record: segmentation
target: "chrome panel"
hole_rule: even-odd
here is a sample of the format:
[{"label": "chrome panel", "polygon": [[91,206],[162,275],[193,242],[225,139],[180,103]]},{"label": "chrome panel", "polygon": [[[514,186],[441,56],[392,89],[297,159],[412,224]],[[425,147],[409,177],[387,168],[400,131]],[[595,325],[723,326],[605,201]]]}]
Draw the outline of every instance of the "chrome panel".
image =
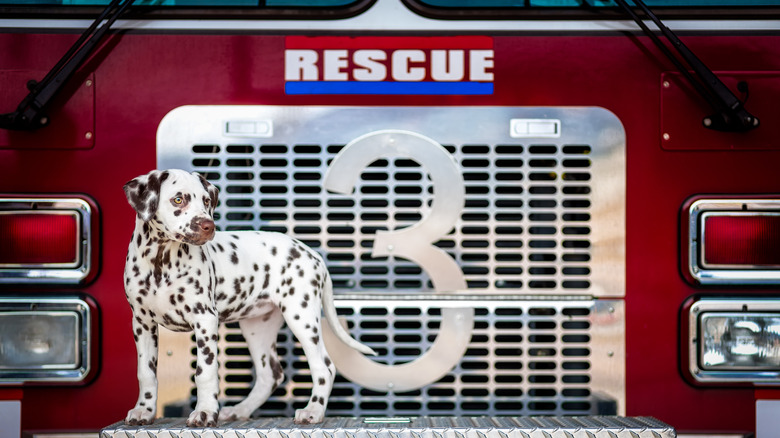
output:
[{"label": "chrome panel", "polygon": [[[158,167],[200,171],[221,189],[217,223],[219,229],[262,229],[284,231],[319,249],[329,263],[337,293],[373,289],[381,293],[400,289],[432,291],[431,279],[414,264],[394,257],[371,259],[364,245],[372,246],[375,230],[395,230],[412,225],[431,212],[428,204],[436,197],[427,170],[409,159],[377,160],[364,173],[350,196],[323,191],[323,180],[330,161],[344,145],[372,132],[399,129],[422,135],[446,147],[460,166],[466,185],[466,204],[451,234],[437,242],[463,269],[469,291],[526,293],[588,294],[600,297],[620,297],[625,295],[625,134],[617,117],[602,108],[448,107],[296,107],[274,106],[186,106],[173,110],[162,119],[157,135]],[[516,139],[510,136],[511,119],[560,119],[561,137]],[[273,136],[237,139],[223,135],[226,122],[250,120],[273,122]]]},{"label": "chrome panel", "polygon": [[752,266],[739,269],[732,266],[718,266],[704,263],[704,243],[701,238],[704,231],[704,219],[708,214],[727,215],[775,215],[780,208],[780,200],[768,199],[701,199],[692,203],[688,210],[688,269],[692,277],[702,284],[709,285],[723,285],[780,284],[780,269],[766,267]]},{"label": "chrome panel", "polygon": [[185,418],[166,418],[146,426],[130,426],[120,422],[103,429],[100,434],[101,438],[193,438],[197,437],[246,438],[454,438],[526,438],[536,437],[557,438],[587,437],[632,438],[674,438],[677,434],[671,426],[650,417],[618,417],[596,416],[583,418],[563,417],[416,417],[406,418],[326,418],[322,423],[314,425],[297,425],[287,418],[275,418],[241,422],[227,422],[215,428],[186,428]]},{"label": "chrome panel", "polygon": [[696,381],[704,383],[717,383],[740,382],[759,384],[768,384],[775,385],[780,383],[780,369],[768,370],[703,370],[699,363],[699,357],[701,353],[699,346],[699,335],[700,315],[711,312],[738,313],[742,312],[757,313],[780,313],[780,299],[742,299],[738,298],[728,299],[717,299],[703,298],[692,305],[688,315],[688,371]]},{"label": "chrome panel", "polygon": [[[624,322],[625,268],[625,134],[617,117],[602,108],[185,106],[173,110],[161,120],[157,136],[158,167],[199,171],[222,190],[215,220],[221,230],[264,229],[292,234],[322,253],[334,280],[337,303],[354,336],[384,352],[378,365],[407,367],[430,350],[435,339],[452,337],[462,326],[457,317],[475,312],[471,339],[462,358],[452,370],[434,370],[442,377],[421,388],[392,376],[355,383],[339,377],[328,408],[331,415],[573,415],[594,414],[597,396],[616,401],[618,412],[624,412],[625,352]],[[284,329],[277,341],[288,379],[258,414],[290,416],[309,394],[308,367],[292,335]],[[229,405],[247,394],[253,377],[239,329],[225,327],[220,339],[221,397]],[[429,152],[441,145],[460,171],[443,179],[430,169],[441,167],[426,158],[410,159],[411,147]],[[337,156],[350,148],[361,163],[339,168],[334,178],[342,183],[331,194],[325,190]],[[435,217],[450,233],[435,228],[428,235],[394,242],[387,237],[407,233]],[[518,121],[543,121],[539,137],[521,137]],[[465,202],[445,193],[461,185],[465,188]],[[351,360],[333,359],[347,376]],[[437,203],[447,204],[443,214],[432,211]],[[433,190],[437,180],[449,186]],[[438,251],[443,257],[420,255]],[[450,312],[454,324],[445,323]]]},{"label": "chrome panel", "polygon": [[[75,339],[78,355],[74,363],[67,367],[41,367],[37,369],[0,369],[0,385],[17,385],[29,382],[74,383],[84,380],[89,374],[92,368],[91,363],[92,334],[91,325],[91,311],[87,302],[77,297],[19,297],[5,296],[0,298],[0,313],[43,314],[60,314],[73,316],[77,325],[77,339]],[[0,345],[2,345],[3,333],[0,333]]]},{"label": "chrome panel", "polygon": [[85,200],[77,198],[13,198],[0,198],[0,214],[11,214],[11,212],[61,214],[71,214],[76,216],[81,238],[76,253],[78,258],[73,263],[65,264],[21,265],[0,265],[0,284],[48,284],[52,283],[67,284],[79,283],[89,275],[92,268],[91,264],[92,238],[92,208]]}]

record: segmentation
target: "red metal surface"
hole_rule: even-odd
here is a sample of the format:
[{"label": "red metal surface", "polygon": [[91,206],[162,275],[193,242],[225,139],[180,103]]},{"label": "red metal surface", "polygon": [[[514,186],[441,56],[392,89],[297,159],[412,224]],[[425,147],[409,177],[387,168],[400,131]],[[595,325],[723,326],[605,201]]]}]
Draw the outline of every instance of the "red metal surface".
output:
[{"label": "red metal surface", "polygon": [[[662,118],[661,135],[661,144],[664,149],[675,150],[728,150],[771,149],[779,147],[777,140],[780,136],[780,125],[774,122],[777,111],[777,102],[780,97],[780,72],[772,71],[762,72],[715,72],[737,97],[746,102],[745,108],[762,122],[761,129],[755,129],[746,133],[727,133],[715,131],[704,127],[702,120],[714,112],[683,78],[679,72],[664,72],[661,77],[661,114]],[[741,81],[748,83],[748,94],[738,91],[737,84]]]},{"label": "red metal surface", "polygon": [[[62,93],[53,99],[46,113],[50,121],[48,126],[35,132],[6,130],[0,128],[0,148],[17,148],[74,149],[89,148],[93,146],[94,120],[94,75],[90,73],[75,76],[63,89]],[[40,69],[32,70],[0,70],[0,113],[12,112],[28,92],[26,84],[29,80],[42,80],[48,71]]]},{"label": "red metal surface", "polygon": [[[101,310],[100,373],[89,386],[70,388],[24,388],[23,393],[23,429],[100,428],[123,418],[137,396],[134,347],[130,327],[131,314],[123,294],[122,271],[134,216],[122,193],[123,183],[155,166],[155,134],[159,121],[170,109],[189,104],[379,105],[422,105],[603,106],[618,115],[627,132],[627,264],[626,307],[627,375],[626,379],[627,415],[652,415],[682,430],[746,431],[755,428],[754,390],[747,388],[697,388],[686,383],[679,373],[679,311],[687,297],[699,293],[742,294],[746,291],[697,288],[685,282],[679,270],[679,214],[685,199],[700,193],[780,193],[776,167],[780,157],[775,137],[767,150],[670,150],[661,148],[661,76],[672,69],[645,37],[611,36],[495,36],[495,94],[483,96],[284,96],[283,67],[284,36],[242,35],[162,35],[131,33],[113,36],[81,72],[96,77],[94,147],[81,150],[50,150],[28,149],[0,150],[0,193],[72,192],[89,194],[102,210],[102,270],[89,286],[69,288],[93,296]],[[685,38],[685,43],[716,71],[780,71],[780,36],[703,36]],[[0,70],[45,70],[69,47],[76,35],[9,33],[0,35]],[[774,110],[761,115],[763,126],[777,125],[780,113]],[[10,110],[17,102],[0,101],[0,107]],[[33,145],[46,134],[41,132],[27,140]],[[698,123],[680,129],[702,132]]]}]

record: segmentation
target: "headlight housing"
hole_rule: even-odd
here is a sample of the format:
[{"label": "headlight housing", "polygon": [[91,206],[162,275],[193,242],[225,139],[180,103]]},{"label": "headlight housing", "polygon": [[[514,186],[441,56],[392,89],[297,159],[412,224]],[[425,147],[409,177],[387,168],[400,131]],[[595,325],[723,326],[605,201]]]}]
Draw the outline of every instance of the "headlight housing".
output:
[{"label": "headlight housing", "polygon": [[757,384],[780,383],[780,299],[735,299],[701,299],[692,304],[688,313],[688,372],[698,382],[706,383],[725,382],[735,383],[739,382]]},{"label": "headlight housing", "polygon": [[0,297],[0,385],[17,385],[31,383],[44,383],[71,384],[84,382],[95,371],[92,362],[94,307],[81,297],[55,296],[51,297]]}]

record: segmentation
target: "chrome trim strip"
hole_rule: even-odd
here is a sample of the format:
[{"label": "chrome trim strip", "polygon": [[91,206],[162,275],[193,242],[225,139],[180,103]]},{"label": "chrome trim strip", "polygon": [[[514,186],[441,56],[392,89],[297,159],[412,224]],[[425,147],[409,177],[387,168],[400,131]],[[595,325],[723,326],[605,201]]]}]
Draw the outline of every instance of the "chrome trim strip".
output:
[{"label": "chrome trim strip", "polygon": [[54,264],[17,266],[9,265],[0,265],[0,284],[77,284],[88,276],[92,268],[91,263],[92,241],[92,209],[89,203],[79,198],[49,198],[45,197],[37,198],[7,198],[0,198],[0,214],[9,214],[5,212],[41,212],[78,215],[78,233],[81,237],[81,241],[77,250],[77,261],[72,265],[64,265]]},{"label": "chrome trim strip", "polygon": [[90,308],[87,302],[77,297],[0,297],[0,313],[53,313],[74,312],[78,315],[79,323],[79,335],[77,340],[78,354],[77,363],[73,369],[51,368],[42,368],[38,370],[24,369],[0,369],[0,386],[23,384],[29,382],[71,383],[80,382],[88,376],[92,368],[91,363],[92,334],[91,329],[92,317]]},{"label": "chrome trim strip", "polygon": [[688,211],[688,267],[690,275],[700,283],[704,285],[759,285],[780,284],[780,269],[768,269],[764,267],[753,267],[738,269],[731,267],[712,265],[706,265],[703,260],[703,243],[700,238],[703,234],[703,219],[705,214],[734,215],[767,215],[780,210],[780,199],[747,199],[701,199],[692,203]]},{"label": "chrome trim strip", "polygon": [[703,298],[692,305],[689,311],[688,320],[688,371],[696,381],[704,383],[720,383],[735,382],[765,384],[780,384],[780,369],[770,370],[735,370],[731,371],[715,370],[703,370],[699,365],[700,346],[699,337],[699,321],[702,314],[713,312],[734,312],[755,314],[770,312],[780,312],[780,300],[774,299],[711,299]]},{"label": "chrome trim strip", "polygon": [[[640,32],[639,27],[631,20],[483,20],[458,21],[455,25],[452,21],[429,19],[415,15],[399,15],[391,11],[392,16],[399,16],[398,20],[380,20],[381,12],[364,19],[360,16],[336,21],[278,20],[194,20],[190,19],[172,20],[118,20],[112,28],[128,30],[160,31],[299,31],[304,28],[308,30],[337,31],[452,31],[495,32],[499,31],[530,32],[595,32],[604,33],[627,32]],[[746,19],[710,20],[665,20],[664,22],[676,31],[776,31],[780,26],[780,20],[752,20]],[[75,19],[0,19],[0,28],[33,30],[40,29],[75,29],[82,30],[90,25],[92,21]],[[655,25],[648,20],[647,25],[652,29]]]},{"label": "chrome trim strip", "polygon": [[[334,20],[286,20],[274,19],[256,20],[192,19],[170,20],[117,20],[112,27],[116,29],[131,29],[147,31],[173,30],[228,31],[262,30],[267,31],[313,30],[336,31],[471,31],[488,32],[505,31],[540,32],[639,32],[640,28],[631,20],[537,20],[533,19],[519,20],[442,20],[427,18],[415,13],[405,6],[401,0],[379,0],[362,13],[350,18]],[[780,26],[780,21],[771,19],[759,20],[739,19],[709,20],[676,19],[678,20],[665,20],[665,24],[676,31],[739,31],[743,30],[758,31],[776,31]],[[0,19],[0,28],[11,29],[85,29],[91,24],[91,20],[71,19],[60,20],[50,19]],[[658,29],[648,20],[647,25],[652,29]]]}]

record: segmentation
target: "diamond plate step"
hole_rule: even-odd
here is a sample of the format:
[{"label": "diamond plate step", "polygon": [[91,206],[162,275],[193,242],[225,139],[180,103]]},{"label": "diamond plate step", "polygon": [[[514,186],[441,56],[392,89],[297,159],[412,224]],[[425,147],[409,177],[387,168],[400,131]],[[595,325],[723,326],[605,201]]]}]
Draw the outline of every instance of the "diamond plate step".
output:
[{"label": "diamond plate step", "polygon": [[450,417],[326,418],[323,423],[309,426],[295,425],[291,418],[264,418],[247,421],[225,422],[214,428],[187,428],[184,418],[159,418],[154,424],[145,426],[130,426],[120,422],[101,430],[101,438],[676,438],[676,431],[670,426],[651,417],[588,416],[584,417]]}]

